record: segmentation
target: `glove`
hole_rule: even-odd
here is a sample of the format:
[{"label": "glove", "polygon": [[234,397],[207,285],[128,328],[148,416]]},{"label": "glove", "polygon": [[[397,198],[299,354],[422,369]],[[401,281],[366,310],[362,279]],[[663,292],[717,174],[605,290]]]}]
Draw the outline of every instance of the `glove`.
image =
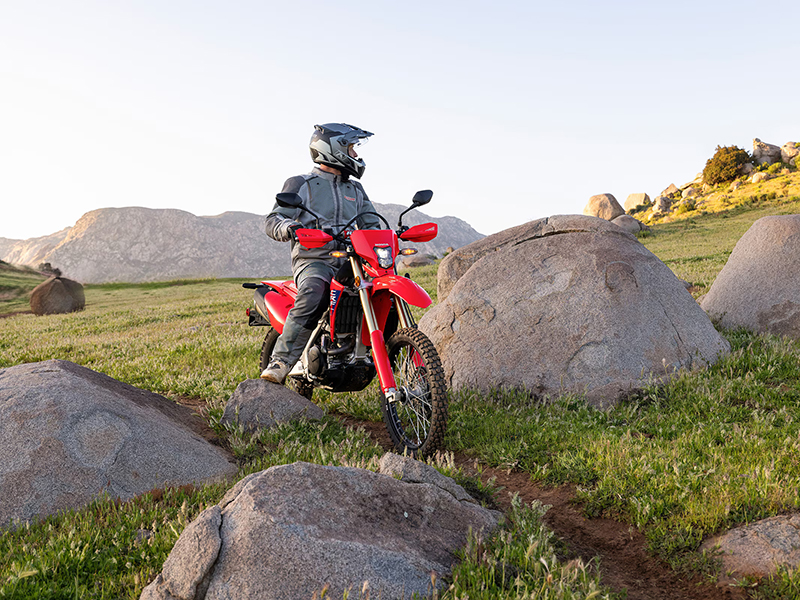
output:
[{"label": "glove", "polygon": [[289,241],[295,239],[295,230],[302,227],[302,224],[292,219],[286,218],[277,226],[276,235],[280,241]]}]

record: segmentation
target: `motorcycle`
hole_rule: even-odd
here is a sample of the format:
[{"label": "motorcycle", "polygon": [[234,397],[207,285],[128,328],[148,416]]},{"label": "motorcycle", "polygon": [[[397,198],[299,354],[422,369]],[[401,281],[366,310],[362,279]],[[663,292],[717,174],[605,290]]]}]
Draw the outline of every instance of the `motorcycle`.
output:
[{"label": "motorcycle", "polygon": [[[399,249],[399,241],[426,242],[436,237],[439,229],[434,222],[407,227],[401,223],[404,214],[429,202],[433,194],[429,189],[416,193],[409,208],[402,212],[395,232],[384,217],[372,211],[361,213],[342,226],[323,231],[319,228],[320,216],[305,206],[298,194],[281,192],[276,198],[278,205],[307,211],[316,221],[316,229],[297,228],[295,235],[298,242],[308,248],[319,248],[335,240],[341,249],[329,253],[348,260],[330,283],[330,304],[316,326],[299,359],[287,376],[286,385],[311,400],[315,387],[339,393],[364,390],[377,375],[380,384],[382,416],[396,451],[418,457],[429,456],[442,445],[447,423],[447,392],[442,364],[434,345],[417,327],[409,305],[426,308],[433,302],[425,290],[409,278],[396,274],[395,261],[398,256],[416,253],[414,248]],[[254,308],[247,311],[250,326],[270,326],[262,345],[259,369],[265,369],[297,295],[297,288],[293,281],[265,280],[258,283],[246,283],[242,286],[254,290]],[[357,218],[368,214],[376,215],[387,228],[362,230],[357,228]]]}]

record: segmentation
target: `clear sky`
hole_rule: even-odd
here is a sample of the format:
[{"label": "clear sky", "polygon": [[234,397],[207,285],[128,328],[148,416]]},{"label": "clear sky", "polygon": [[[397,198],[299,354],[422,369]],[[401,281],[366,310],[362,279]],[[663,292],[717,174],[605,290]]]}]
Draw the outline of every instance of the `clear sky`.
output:
[{"label": "clear sky", "polygon": [[416,189],[434,189],[434,200],[423,211],[435,216],[455,215],[486,234],[552,214],[580,213],[591,194],[610,192],[622,203],[630,192],[647,192],[652,197],[670,184],[691,181],[719,145],[737,145],[752,151],[752,138],[780,145],[800,138],[800,1],[582,1],[354,1],[62,0],[0,1],[0,237],[25,238],[49,234],[72,225],[83,213],[97,208],[127,206],[182,209],[202,216],[235,210],[266,214],[286,178],[311,170],[307,143],[315,123],[344,121],[376,133],[361,153],[368,165],[362,182],[374,202],[407,204]]}]

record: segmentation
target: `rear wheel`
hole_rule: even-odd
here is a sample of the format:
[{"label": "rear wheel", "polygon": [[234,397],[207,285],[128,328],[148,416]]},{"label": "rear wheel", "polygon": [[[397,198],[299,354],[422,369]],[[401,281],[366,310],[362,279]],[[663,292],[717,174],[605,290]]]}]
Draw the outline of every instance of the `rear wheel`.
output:
[{"label": "rear wheel", "polygon": [[417,457],[431,456],[442,444],[447,426],[447,399],[444,373],[438,353],[430,340],[417,328],[405,328],[399,330],[390,337],[387,343],[388,354],[400,399],[390,404],[384,397],[382,404],[383,417],[396,450]]},{"label": "rear wheel", "polygon": [[[274,329],[270,327],[262,344],[259,367],[261,372],[266,369],[271,359],[275,344],[280,334]],[[308,399],[312,401],[313,393],[313,385],[304,379],[292,377],[286,377],[285,386]]]}]

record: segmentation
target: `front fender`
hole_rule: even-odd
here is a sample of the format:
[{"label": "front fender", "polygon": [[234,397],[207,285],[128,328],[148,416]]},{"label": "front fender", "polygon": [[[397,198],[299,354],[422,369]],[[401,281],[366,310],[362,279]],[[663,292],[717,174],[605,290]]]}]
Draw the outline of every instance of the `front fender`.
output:
[{"label": "front fender", "polygon": [[432,304],[432,300],[426,291],[416,283],[408,278],[392,274],[388,274],[375,278],[372,282],[374,293],[386,290],[406,301],[407,303],[417,307],[426,308]]}]

